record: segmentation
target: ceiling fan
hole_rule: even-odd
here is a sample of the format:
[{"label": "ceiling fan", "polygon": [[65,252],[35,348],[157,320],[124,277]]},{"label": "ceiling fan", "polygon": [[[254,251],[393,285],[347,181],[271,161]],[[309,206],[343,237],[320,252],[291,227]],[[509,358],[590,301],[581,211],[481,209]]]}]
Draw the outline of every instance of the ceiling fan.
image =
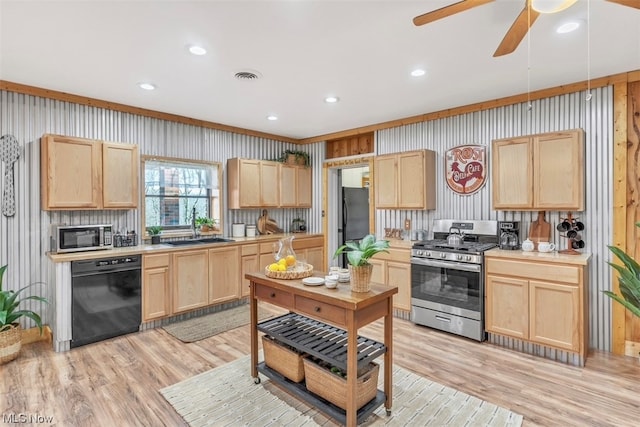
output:
[{"label": "ceiling fan", "polygon": [[[524,38],[530,28],[541,13],[553,13],[558,12],[567,8],[574,4],[577,0],[525,0],[525,5],[523,9],[517,17],[505,35],[493,56],[497,57],[509,54],[513,52]],[[427,24],[432,22],[494,1],[495,0],[462,0],[453,4],[418,16],[413,19],[414,25],[419,26]],[[640,0],[604,0],[614,3],[633,8],[640,9]]]}]

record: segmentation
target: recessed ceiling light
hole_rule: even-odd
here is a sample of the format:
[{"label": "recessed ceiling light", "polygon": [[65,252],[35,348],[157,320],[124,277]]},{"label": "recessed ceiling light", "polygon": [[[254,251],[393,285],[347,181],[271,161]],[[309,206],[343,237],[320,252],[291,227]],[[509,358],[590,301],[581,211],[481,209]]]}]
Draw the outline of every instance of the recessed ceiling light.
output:
[{"label": "recessed ceiling light", "polygon": [[268,115],[267,118],[267,120],[274,121],[278,120],[278,117],[275,115]]},{"label": "recessed ceiling light", "polygon": [[197,46],[194,45],[189,47],[189,51],[194,55],[199,55],[197,56],[205,55],[207,52],[205,48],[198,46]]},{"label": "recessed ceiling light", "polygon": [[426,71],[422,69],[416,69],[410,72],[411,76],[416,77],[422,76],[426,74]]},{"label": "recessed ceiling light", "polygon": [[339,98],[335,96],[329,96],[325,98],[325,102],[328,103],[337,103],[339,100]]},{"label": "recessed ceiling light", "polygon": [[573,22],[567,22],[559,26],[556,30],[557,33],[562,34],[571,32],[575,30],[580,27],[580,22],[576,21],[571,21]]},{"label": "recessed ceiling light", "polygon": [[150,91],[155,89],[156,87],[154,84],[142,82],[137,85],[142,89]]}]

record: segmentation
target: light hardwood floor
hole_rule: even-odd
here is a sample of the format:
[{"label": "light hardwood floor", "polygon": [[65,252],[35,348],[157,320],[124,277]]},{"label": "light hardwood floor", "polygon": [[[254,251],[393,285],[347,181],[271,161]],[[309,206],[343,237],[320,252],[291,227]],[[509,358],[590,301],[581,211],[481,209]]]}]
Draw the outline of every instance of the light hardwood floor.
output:
[{"label": "light hardwood floor", "polygon": [[[249,353],[249,327],[245,326],[195,343],[185,344],[159,329],[145,331],[78,348],[65,353],[53,353],[50,343],[40,342],[25,346],[19,358],[0,367],[0,424],[4,425],[12,415],[53,417],[54,424],[63,426],[180,426],[185,424],[158,392],[161,388],[224,364]],[[640,426],[640,362],[634,358],[616,356],[598,351],[591,352],[584,368],[573,367],[436,331],[394,318],[394,363],[439,383],[452,387],[524,415],[524,426]],[[382,325],[379,321],[361,330],[360,334],[382,340]]]}]

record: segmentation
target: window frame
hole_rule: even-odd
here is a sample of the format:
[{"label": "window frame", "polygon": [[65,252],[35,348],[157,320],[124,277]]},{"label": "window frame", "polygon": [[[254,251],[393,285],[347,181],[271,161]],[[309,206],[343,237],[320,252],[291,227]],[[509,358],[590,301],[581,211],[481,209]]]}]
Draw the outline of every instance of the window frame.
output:
[{"label": "window frame", "polygon": [[[146,163],[151,161],[183,164],[186,166],[209,166],[214,168],[213,174],[217,174],[218,189],[219,199],[218,204],[219,214],[219,222],[218,220],[219,231],[215,231],[207,234],[223,234],[224,226],[224,201],[223,190],[224,186],[223,179],[223,164],[219,162],[196,160],[189,159],[157,156],[141,156],[141,180],[142,184],[141,199],[141,225],[145,238],[150,238],[147,228],[153,225],[146,224],[146,200],[147,196],[146,191]],[[176,226],[176,228],[168,229],[163,229],[163,235],[177,237],[191,235],[191,229],[184,226]],[[213,210],[215,206],[215,195],[212,191],[208,198],[209,209],[211,218],[217,218]]]}]

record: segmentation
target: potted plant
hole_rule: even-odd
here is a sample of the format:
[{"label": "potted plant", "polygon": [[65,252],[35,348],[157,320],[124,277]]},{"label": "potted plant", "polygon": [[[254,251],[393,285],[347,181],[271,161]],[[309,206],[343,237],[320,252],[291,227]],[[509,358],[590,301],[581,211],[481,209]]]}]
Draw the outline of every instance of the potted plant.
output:
[{"label": "potted plant", "polygon": [[3,277],[8,266],[6,265],[0,267],[0,365],[14,359],[18,356],[22,345],[22,334],[20,325],[18,321],[22,317],[26,317],[32,319],[36,324],[42,335],[42,322],[40,316],[36,313],[30,310],[20,310],[19,307],[22,301],[30,300],[34,300],[47,303],[46,299],[42,297],[33,295],[20,299],[19,294],[33,285],[29,285],[16,291],[3,289]]},{"label": "potted plant", "polygon": [[[609,250],[624,264],[620,265],[609,262],[607,263],[619,273],[619,285],[621,296],[610,291],[602,291],[608,296],[621,304],[636,316],[640,318],[640,265],[629,255],[619,248],[612,246],[608,246]],[[640,222],[636,222],[635,226],[640,227]]]},{"label": "potted plant", "polygon": [[282,153],[278,160],[283,163],[294,164],[299,165],[310,166],[310,158],[309,154],[303,151],[287,149],[282,152]]},{"label": "potted plant", "polygon": [[151,237],[151,240],[152,244],[158,244],[161,242],[160,237],[161,232],[163,227],[159,226],[151,226],[149,227],[148,228],[148,232]]},{"label": "potted plant", "polygon": [[201,232],[205,232],[214,231],[215,229],[216,220],[206,217],[198,217],[196,220],[196,226],[200,227]]},{"label": "potted plant", "polygon": [[370,289],[370,279],[373,266],[368,262],[370,258],[379,253],[384,252],[388,253],[389,244],[389,240],[376,240],[375,235],[369,234],[363,238],[360,242],[348,242],[335,251],[334,258],[343,253],[346,253],[349,265],[351,288],[353,292],[368,292]]}]

